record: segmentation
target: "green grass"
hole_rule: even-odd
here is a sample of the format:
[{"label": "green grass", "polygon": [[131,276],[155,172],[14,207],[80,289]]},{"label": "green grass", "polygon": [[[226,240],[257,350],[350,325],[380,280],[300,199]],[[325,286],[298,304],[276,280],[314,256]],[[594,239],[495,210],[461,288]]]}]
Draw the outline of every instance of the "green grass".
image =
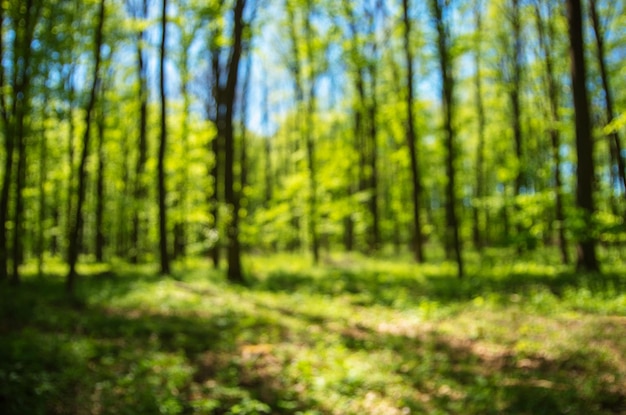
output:
[{"label": "green grass", "polygon": [[368,258],[357,255],[337,255],[316,268],[299,256],[248,257],[245,262],[250,282],[246,287],[225,284],[222,273],[199,261],[179,266],[173,278],[160,278],[154,267],[108,266],[83,266],[78,284],[78,300],[68,301],[63,291],[63,266],[50,264],[41,278],[30,268],[21,287],[0,286],[0,414],[434,414],[625,414],[626,408],[626,270],[617,262],[601,275],[576,275],[557,265],[537,265],[536,258],[518,258],[517,262],[497,262],[498,256],[471,259],[469,277],[461,281],[454,277],[454,265],[443,263],[419,266],[408,261]]}]

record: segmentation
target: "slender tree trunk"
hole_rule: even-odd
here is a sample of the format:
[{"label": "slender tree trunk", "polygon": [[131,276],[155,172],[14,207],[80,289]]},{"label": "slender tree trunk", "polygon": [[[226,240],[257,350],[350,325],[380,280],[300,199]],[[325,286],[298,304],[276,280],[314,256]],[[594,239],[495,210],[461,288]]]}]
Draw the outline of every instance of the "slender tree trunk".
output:
[{"label": "slender tree trunk", "polygon": [[166,275],[170,275],[170,260],[168,250],[167,215],[167,207],[166,203],[167,195],[165,171],[165,157],[167,146],[167,98],[165,88],[165,69],[166,47],[167,21],[167,0],[162,0],[162,7],[161,36],[159,66],[159,86],[161,107],[160,120],[160,140],[158,154],[158,197],[159,219],[159,245],[161,274]]},{"label": "slender tree trunk", "polygon": [[426,261],[423,247],[424,243],[420,210],[422,188],[420,171],[417,152],[418,146],[418,138],[414,123],[415,121],[413,93],[414,95],[414,83],[413,56],[410,39],[411,35],[411,21],[409,15],[409,0],[403,0],[404,45],[404,50],[407,68],[407,124],[406,137],[409,153],[411,172],[413,227],[412,232],[412,250],[415,260],[419,263]]},{"label": "slender tree trunk", "polygon": [[239,195],[235,188],[235,140],[233,128],[233,117],[239,71],[239,65],[242,53],[243,33],[244,26],[243,15],[246,0],[236,0],[233,10],[233,38],[228,65],[226,87],[224,91],[224,99],[222,106],[225,116],[218,123],[218,130],[222,132],[224,139],[224,150],[225,172],[224,182],[225,186],[225,200],[229,209],[230,215],[227,225],[227,256],[228,264],[227,277],[230,282],[239,283],[245,282],[241,266],[241,250],[239,236],[239,218],[240,200]]},{"label": "slender tree trunk", "polygon": [[[181,60],[180,64],[181,68],[181,94],[183,98],[183,109],[181,125],[181,135],[183,154],[183,158],[188,159],[190,152],[190,128],[189,115],[191,111],[191,101],[189,89],[190,77],[190,65],[189,58],[190,50],[199,26],[195,26],[188,32],[183,29],[181,47]],[[182,165],[182,176],[178,184],[177,212],[176,222],[174,225],[174,258],[178,258],[185,257],[187,253],[188,223],[187,217],[188,213],[189,197],[189,173],[188,164]]]},{"label": "slender tree trunk", "polygon": [[370,250],[375,252],[380,249],[380,226],[379,203],[379,183],[378,150],[378,137],[377,120],[378,104],[376,95],[377,79],[375,64],[372,63],[369,68],[371,87],[371,95],[370,104],[368,109],[369,121],[369,137],[370,145],[368,146],[370,150],[369,155],[370,159],[369,166],[370,167],[369,188],[371,195],[369,201],[369,208],[372,219],[372,226],[370,238]]},{"label": "slender tree trunk", "polygon": [[19,284],[20,280],[20,267],[24,258],[24,249],[23,245],[24,229],[23,215],[24,211],[23,189],[26,183],[26,171],[27,167],[26,148],[26,137],[24,121],[26,108],[24,108],[27,104],[25,96],[17,114],[16,137],[17,144],[16,148],[17,154],[17,161],[15,195],[14,230],[13,235],[13,259],[12,264],[13,268],[11,282],[15,285]]},{"label": "slender tree trunk", "polygon": [[578,236],[577,255],[577,269],[595,272],[599,271],[599,264],[596,254],[596,241],[591,231],[592,227],[592,216],[595,210],[593,196],[593,183],[595,171],[593,158],[594,152],[586,84],[586,72],[584,52],[583,23],[581,5],[581,0],[567,0],[567,11],[569,26],[569,30],[571,65],[571,74],[575,114],[575,119],[577,166],[577,182],[576,203],[584,221],[583,234]]},{"label": "slender tree trunk", "polygon": [[[289,69],[293,77],[295,94],[295,112],[293,132],[295,137],[293,144],[293,153],[297,153],[300,149],[301,145],[301,138],[304,132],[303,125],[307,123],[303,121],[304,89],[300,51],[299,50],[299,41],[296,26],[297,22],[294,8],[297,7],[288,0],[286,4],[289,22],[289,36],[291,44],[292,61],[289,64]],[[295,212],[297,208],[295,199],[291,205],[292,217],[291,224],[295,234],[297,235],[294,241],[289,241],[290,248],[296,249],[301,246],[301,222],[300,218]],[[294,162],[293,166],[296,171],[299,165]]]},{"label": "slender tree trunk", "polygon": [[[137,34],[136,42],[137,72],[139,91],[138,90],[140,110],[139,108],[139,115],[137,157],[135,168],[135,174],[133,190],[133,198],[132,225],[130,237],[130,242],[131,246],[129,259],[133,263],[137,263],[142,255],[142,217],[145,213],[146,199],[148,192],[146,184],[145,170],[148,157],[148,139],[147,135],[148,113],[148,94],[147,67],[144,54],[145,31],[141,30]],[[142,9],[133,11],[137,16],[144,19],[148,17],[148,5],[146,0],[143,0],[140,6]]]},{"label": "slender tree trunk", "polygon": [[47,117],[46,111],[49,101],[48,93],[45,91],[43,101],[43,110],[41,116],[41,130],[39,140],[39,157],[40,157],[38,177],[38,205],[39,203],[38,211],[36,247],[36,251],[38,275],[42,278],[44,271],[44,262],[45,244],[46,240],[45,235],[46,208],[47,198],[46,190],[47,172],[48,165],[47,160],[47,154],[48,148],[46,140],[46,135],[45,124]]},{"label": "slender tree trunk", "polygon": [[[309,84],[309,88],[306,117],[305,136],[309,174],[309,233],[311,240],[311,250],[315,264],[319,263],[320,255],[320,244],[317,226],[317,177],[316,150],[314,134],[314,118],[316,111],[316,71],[312,69],[308,80]],[[312,5],[311,0],[307,0],[307,8],[305,20],[305,31],[307,58],[309,65],[314,66],[314,61],[312,41],[313,36],[311,25],[311,19]]]},{"label": "slender tree trunk", "polygon": [[[610,124],[614,118],[613,98],[609,75],[607,68],[606,62],[604,38],[604,32],[598,14],[597,9],[596,0],[589,0],[589,11],[591,16],[591,20],[595,36],[597,60],[598,61],[604,94],[607,124]],[[623,190],[626,195],[626,168],[619,134],[616,129],[610,136],[612,151],[612,162],[616,164],[618,169],[618,175]]]},{"label": "slender tree trunk", "polygon": [[26,151],[27,127],[25,123],[25,118],[30,106],[30,82],[32,74],[31,60],[32,44],[42,5],[31,0],[27,0],[20,11],[22,15],[16,25],[13,51],[14,55],[13,62],[13,82],[14,88],[11,115],[8,121],[13,124],[9,132],[15,135],[10,139],[14,141],[13,155],[7,152],[7,158],[16,157],[16,161],[15,206],[13,221],[12,266],[12,275],[11,282],[16,286],[20,281],[20,267],[23,261],[24,253],[23,239],[24,235],[24,227],[23,218],[24,208],[23,191],[26,184],[27,156]]},{"label": "slender tree trunk", "polygon": [[561,158],[560,151],[561,143],[559,129],[560,120],[559,111],[559,91],[558,82],[554,73],[554,64],[552,56],[551,43],[555,36],[552,20],[553,17],[551,12],[545,19],[545,24],[540,11],[539,5],[535,5],[535,10],[536,20],[539,37],[539,42],[546,68],[545,78],[546,79],[550,112],[549,116],[551,124],[549,133],[551,142],[552,156],[554,160],[554,169],[555,193],[556,198],[555,205],[555,215],[557,224],[558,240],[562,261],[565,265],[569,263],[569,255],[567,249],[567,242],[565,232],[564,222],[565,218],[563,204],[563,187],[561,173]]},{"label": "slender tree trunk", "polygon": [[264,148],[265,154],[265,190],[264,207],[268,208],[271,202],[273,195],[273,176],[272,153],[272,144],[271,135],[269,129],[269,96],[268,85],[264,83],[263,94],[263,123],[265,130]]},{"label": "slender tree trunk", "polygon": [[75,131],[74,114],[75,88],[73,82],[73,68],[69,72],[67,81],[68,97],[68,106],[67,110],[68,124],[68,158],[69,172],[67,180],[66,219],[66,229],[68,240],[70,236],[74,210],[74,197],[76,193],[75,178]]},{"label": "slender tree trunk", "polygon": [[[8,252],[7,248],[8,231],[6,225],[8,218],[9,192],[12,175],[13,163],[14,142],[9,123],[9,117],[6,99],[4,91],[5,87],[5,79],[4,65],[0,65],[0,113],[3,123],[4,143],[5,157],[3,167],[3,176],[2,185],[0,189],[0,281],[8,279]],[[4,58],[4,7],[0,7],[0,59]]]},{"label": "slender tree trunk", "polygon": [[484,236],[481,231],[480,216],[482,209],[477,205],[485,195],[484,173],[485,145],[485,132],[486,122],[484,106],[482,94],[482,76],[481,72],[482,64],[482,32],[483,28],[482,21],[481,1],[475,4],[475,23],[478,36],[474,58],[475,58],[475,91],[477,122],[477,131],[478,141],[476,149],[475,188],[474,193],[474,203],[472,208],[473,218],[473,226],[472,230],[474,246],[476,250],[481,251],[484,246]]},{"label": "slender tree trunk", "polygon": [[86,192],[87,168],[87,164],[89,152],[92,113],[96,103],[98,85],[100,81],[101,47],[103,43],[103,29],[105,18],[105,0],[101,0],[100,3],[95,38],[94,50],[95,60],[93,72],[93,78],[88,101],[86,106],[85,119],[85,130],[83,136],[83,145],[78,174],[78,179],[77,200],[75,214],[70,229],[70,239],[68,245],[68,253],[69,271],[66,280],[66,289],[68,293],[73,294],[76,277],[76,265],[80,248],[79,243],[79,237],[83,223],[83,215],[82,211]]},{"label": "slender tree trunk", "polygon": [[[519,222],[519,217],[520,208],[517,198],[521,193],[526,177],[525,171],[526,167],[523,155],[524,148],[522,126],[522,115],[521,92],[523,50],[522,49],[521,15],[520,10],[519,0],[511,0],[510,15],[509,20],[511,28],[512,43],[512,48],[509,52],[510,65],[509,69],[510,73],[510,77],[508,80],[508,90],[511,112],[511,126],[513,134],[515,157],[517,163],[513,189],[514,193],[515,231],[518,237],[522,234],[523,230]],[[516,245],[519,254],[524,248],[523,244],[518,241]]]},{"label": "slender tree trunk", "polygon": [[105,115],[104,108],[101,107],[98,113],[97,128],[97,136],[98,140],[97,144],[98,166],[97,170],[96,187],[95,227],[95,238],[94,242],[95,250],[95,258],[97,262],[102,262],[104,258],[105,237],[104,232],[105,197],[105,188],[104,184],[105,166],[104,136],[105,122]]},{"label": "slender tree trunk", "polygon": [[[214,102],[214,111],[208,109],[208,113],[212,113],[213,121],[218,128],[218,132],[211,142],[211,151],[213,155],[213,163],[210,169],[210,174],[213,185],[213,191],[209,198],[210,213],[213,220],[213,225],[214,231],[219,233],[220,226],[219,208],[220,204],[222,179],[220,173],[223,168],[223,135],[219,130],[222,122],[221,119],[222,115],[219,112],[219,106],[223,99],[222,87],[220,83],[220,70],[219,49],[215,44],[212,47],[211,67],[212,73],[212,85],[211,85]],[[219,235],[210,249],[210,255],[215,269],[219,268],[221,241]],[[213,37],[217,37],[217,33],[213,33]]]},{"label": "slender tree trunk", "polygon": [[441,88],[441,94],[444,118],[444,132],[445,136],[444,145],[447,151],[446,160],[446,174],[448,179],[445,192],[446,196],[445,206],[448,244],[452,247],[457,266],[458,277],[462,278],[464,274],[464,265],[461,250],[461,244],[459,232],[460,223],[456,209],[456,171],[454,166],[456,159],[456,150],[454,124],[454,82],[451,53],[451,44],[449,24],[446,19],[449,10],[443,9],[450,6],[445,3],[439,3],[443,0],[432,0],[431,4],[437,32],[437,44],[442,81]]}]

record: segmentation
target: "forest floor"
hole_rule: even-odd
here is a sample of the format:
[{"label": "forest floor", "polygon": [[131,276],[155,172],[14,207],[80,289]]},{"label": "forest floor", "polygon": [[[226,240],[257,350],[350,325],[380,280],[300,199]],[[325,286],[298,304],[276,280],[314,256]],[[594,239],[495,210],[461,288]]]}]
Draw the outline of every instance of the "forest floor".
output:
[{"label": "forest floor", "polygon": [[296,255],[248,256],[244,263],[250,283],[243,287],[225,283],[223,273],[193,259],[177,265],[174,277],[162,279],[153,267],[134,267],[124,264],[82,266],[77,298],[70,301],[64,293],[63,267],[49,263],[42,277],[31,268],[19,288],[0,283],[0,414],[14,414],[456,414],[626,414],[626,269],[618,265],[606,267],[602,275],[578,275],[558,265],[539,265],[538,258],[519,258],[500,252],[473,259],[467,279],[456,279],[453,264],[415,265],[409,261],[377,259],[354,255],[337,255],[316,267]]}]

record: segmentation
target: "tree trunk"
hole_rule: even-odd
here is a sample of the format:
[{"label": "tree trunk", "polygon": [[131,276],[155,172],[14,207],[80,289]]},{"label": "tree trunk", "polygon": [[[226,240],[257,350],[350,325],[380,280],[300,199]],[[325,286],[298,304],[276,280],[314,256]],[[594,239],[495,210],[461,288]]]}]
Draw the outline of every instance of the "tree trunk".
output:
[{"label": "tree trunk", "polygon": [[[609,125],[614,119],[613,98],[608,71],[606,67],[606,63],[604,39],[604,33],[597,11],[596,0],[589,0],[591,20],[595,35],[597,60],[599,65],[600,73],[604,95],[606,115],[606,121]],[[617,164],[618,174],[624,194],[626,194],[626,168],[624,158],[622,154],[622,146],[619,134],[616,129],[610,136],[610,143],[612,159],[612,163]]]},{"label": "tree trunk", "polygon": [[[145,32],[141,30],[137,33],[136,42],[136,66],[139,90],[139,117],[137,149],[137,158],[135,166],[135,174],[133,190],[132,225],[130,237],[130,242],[131,246],[129,259],[133,263],[137,263],[142,255],[142,216],[145,215],[145,205],[148,192],[146,184],[145,170],[148,157],[148,143],[147,134],[148,112],[148,87],[146,58],[144,52]],[[140,9],[136,11],[130,3],[131,12],[136,18],[148,19],[148,5],[147,0],[142,0],[138,7]]]},{"label": "tree trunk", "polygon": [[[8,278],[8,248],[7,244],[9,237],[6,226],[9,219],[9,199],[13,174],[16,176],[15,190],[15,199],[13,223],[12,260],[12,284],[18,284],[20,280],[19,268],[23,259],[23,192],[26,182],[26,133],[25,118],[30,108],[30,83],[33,69],[31,65],[32,42],[42,7],[40,3],[27,0],[19,12],[21,16],[14,22],[12,59],[13,75],[11,81],[12,102],[9,110],[3,91],[0,105],[4,124],[5,156],[4,175],[0,197],[0,279]],[[5,88],[5,75],[3,67],[0,73],[0,87]],[[16,171],[13,171],[15,161],[17,161]],[[4,18],[4,13],[0,12],[0,19]],[[4,52],[3,47],[0,51],[0,58]],[[0,25],[0,32],[3,25],[3,21]],[[0,43],[4,37],[0,35]]]},{"label": "tree trunk", "polygon": [[[305,137],[309,175],[309,233],[311,240],[311,249],[314,264],[319,263],[320,256],[319,252],[320,248],[320,244],[317,226],[317,172],[313,117],[315,116],[316,108],[315,100],[316,98],[316,74],[314,69],[312,69],[308,79],[309,85],[309,90],[306,116]],[[314,60],[312,42],[313,33],[311,27],[311,19],[312,7],[311,0],[307,0],[307,7],[305,21],[305,31],[307,59],[310,66],[314,67]]]},{"label": "tree trunk", "polygon": [[379,203],[379,183],[378,152],[378,143],[377,120],[378,104],[376,95],[377,79],[375,64],[373,62],[369,67],[371,87],[371,96],[368,110],[369,120],[369,155],[370,159],[369,166],[371,171],[370,174],[368,187],[371,194],[369,201],[369,210],[372,217],[372,226],[369,244],[370,251],[377,252],[380,248],[380,226]]},{"label": "tree trunk", "polygon": [[66,280],[66,289],[69,294],[73,294],[76,277],[76,265],[80,248],[79,241],[79,237],[83,223],[83,216],[82,212],[86,191],[87,169],[87,165],[89,150],[91,123],[92,113],[95,105],[97,94],[97,90],[100,79],[101,47],[103,43],[103,29],[105,18],[105,0],[101,0],[100,4],[96,31],[94,48],[95,62],[93,72],[93,78],[88,101],[86,106],[85,119],[85,130],[83,136],[83,145],[78,174],[78,179],[77,200],[75,214],[70,229],[70,239],[68,245],[68,253],[69,271]]},{"label": "tree trunk", "polygon": [[233,10],[233,42],[230,52],[230,58],[228,62],[226,85],[223,96],[224,100],[218,108],[218,113],[223,113],[224,117],[218,120],[218,132],[223,133],[225,171],[224,182],[225,199],[230,215],[227,225],[227,258],[228,262],[227,277],[230,282],[241,283],[245,282],[241,266],[241,252],[239,236],[239,217],[240,201],[239,194],[235,189],[235,140],[233,128],[233,117],[239,71],[239,65],[242,53],[243,33],[244,26],[243,15],[246,0],[236,0]]},{"label": "tree trunk", "polygon": [[40,157],[38,177],[38,212],[36,246],[37,267],[39,277],[43,277],[44,269],[45,237],[46,206],[47,200],[46,195],[47,167],[48,169],[47,156],[48,146],[46,140],[46,135],[45,124],[47,117],[46,111],[49,101],[48,93],[45,91],[43,99],[43,110],[41,116],[41,131],[39,139],[39,157]]},{"label": "tree trunk", "polygon": [[96,183],[95,229],[95,238],[94,242],[95,252],[95,258],[97,262],[102,262],[104,258],[105,237],[104,232],[105,198],[105,188],[104,184],[105,164],[104,138],[105,120],[105,115],[104,108],[100,108],[98,115],[97,126],[97,147],[98,163]]},{"label": "tree trunk", "polygon": [[454,166],[456,159],[454,122],[454,81],[452,64],[450,31],[445,14],[450,11],[443,9],[450,6],[439,2],[442,0],[432,0],[431,4],[437,33],[437,47],[442,81],[441,88],[441,95],[444,119],[444,131],[445,137],[444,144],[447,152],[446,159],[446,174],[448,179],[445,192],[446,196],[445,206],[448,244],[452,247],[455,261],[457,262],[457,270],[459,279],[464,276],[464,265],[461,250],[461,245],[459,231],[460,226],[456,208],[456,171]]},{"label": "tree trunk", "polygon": [[161,107],[160,120],[160,138],[158,154],[158,197],[159,219],[159,246],[161,274],[166,275],[170,275],[170,262],[168,248],[167,217],[167,195],[165,171],[165,157],[167,146],[167,98],[165,88],[165,68],[166,46],[167,22],[167,0],[162,0],[161,43],[160,42],[159,77],[159,86]]},{"label": "tree trunk", "polygon": [[576,203],[581,215],[584,224],[581,230],[586,233],[578,235],[577,256],[577,269],[594,272],[599,271],[599,264],[596,254],[596,241],[592,233],[592,216],[594,212],[593,183],[595,173],[593,155],[593,139],[591,133],[591,124],[586,86],[586,72],[584,52],[583,24],[580,0],[567,0],[567,11],[569,26],[569,30],[571,65],[571,79],[574,99],[577,165],[577,182]]},{"label": "tree trunk", "polygon": [[415,260],[419,263],[426,261],[423,247],[424,243],[421,220],[420,210],[422,187],[417,154],[418,142],[418,138],[415,127],[414,102],[413,98],[414,90],[413,79],[414,75],[413,64],[413,57],[410,40],[411,34],[411,21],[409,17],[409,0],[403,0],[404,45],[404,49],[407,68],[407,124],[406,137],[410,159],[411,173],[412,201],[413,224],[412,235],[412,250]]},{"label": "tree trunk", "polygon": [[265,188],[264,207],[269,208],[273,195],[273,176],[272,153],[272,148],[271,135],[269,131],[269,93],[267,84],[264,84],[263,93],[263,123],[265,130],[264,146],[265,158]]},{"label": "tree trunk", "polygon": [[562,261],[565,265],[569,263],[569,255],[567,249],[567,243],[564,224],[563,191],[561,172],[561,159],[560,150],[561,144],[559,128],[560,121],[559,110],[559,85],[554,73],[553,51],[551,49],[551,42],[555,37],[554,29],[552,21],[553,17],[551,8],[549,14],[545,19],[545,23],[541,15],[539,5],[535,5],[535,11],[540,47],[546,68],[545,78],[546,78],[548,96],[550,111],[549,117],[551,125],[549,130],[552,152],[552,156],[554,160],[554,170],[553,172],[555,184],[555,216],[557,224],[558,242]]},{"label": "tree trunk", "polygon": [[[210,176],[212,180],[213,190],[209,198],[210,213],[213,220],[213,230],[218,234],[218,238],[213,241],[213,245],[210,248],[210,255],[215,269],[219,269],[221,248],[221,239],[219,234],[220,224],[220,219],[219,210],[221,194],[220,190],[222,181],[220,172],[223,168],[223,135],[219,129],[222,122],[219,110],[219,106],[223,99],[222,86],[220,82],[221,69],[219,56],[220,50],[218,46],[213,44],[211,49],[212,95],[214,101],[213,110],[208,106],[207,111],[218,129],[218,132],[211,142],[211,152],[213,155],[213,163],[210,169]],[[218,37],[218,33],[212,33],[213,38]]]},{"label": "tree trunk", "polygon": [[477,122],[477,131],[478,141],[476,149],[476,158],[475,179],[474,202],[472,207],[473,219],[472,235],[475,249],[481,251],[484,246],[484,236],[481,231],[480,215],[482,209],[477,205],[485,195],[484,173],[485,143],[485,131],[486,123],[484,107],[482,95],[482,76],[481,72],[482,62],[482,29],[483,31],[481,3],[477,2],[475,6],[475,23],[478,36],[474,58],[475,58],[475,91]]}]

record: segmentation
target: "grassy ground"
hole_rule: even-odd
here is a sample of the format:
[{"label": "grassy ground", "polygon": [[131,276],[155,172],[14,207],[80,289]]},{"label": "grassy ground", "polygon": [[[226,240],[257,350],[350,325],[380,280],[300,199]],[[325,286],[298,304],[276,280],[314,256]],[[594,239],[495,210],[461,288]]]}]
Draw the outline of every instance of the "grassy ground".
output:
[{"label": "grassy ground", "polygon": [[221,274],[200,263],[180,265],[174,278],[158,278],[154,269],[119,264],[108,267],[86,266],[81,271],[78,300],[68,301],[63,291],[63,269],[50,265],[46,275],[38,278],[33,270],[18,289],[0,284],[0,414],[370,414],[626,414],[626,269],[616,266],[600,275],[575,275],[555,265],[542,267],[531,260],[502,263],[500,253],[470,263],[471,277],[461,281],[452,276],[455,267],[449,264],[417,266],[407,261],[391,261],[353,256],[337,256],[317,268],[296,256],[252,257],[245,261],[251,283],[246,287],[226,285]]}]

